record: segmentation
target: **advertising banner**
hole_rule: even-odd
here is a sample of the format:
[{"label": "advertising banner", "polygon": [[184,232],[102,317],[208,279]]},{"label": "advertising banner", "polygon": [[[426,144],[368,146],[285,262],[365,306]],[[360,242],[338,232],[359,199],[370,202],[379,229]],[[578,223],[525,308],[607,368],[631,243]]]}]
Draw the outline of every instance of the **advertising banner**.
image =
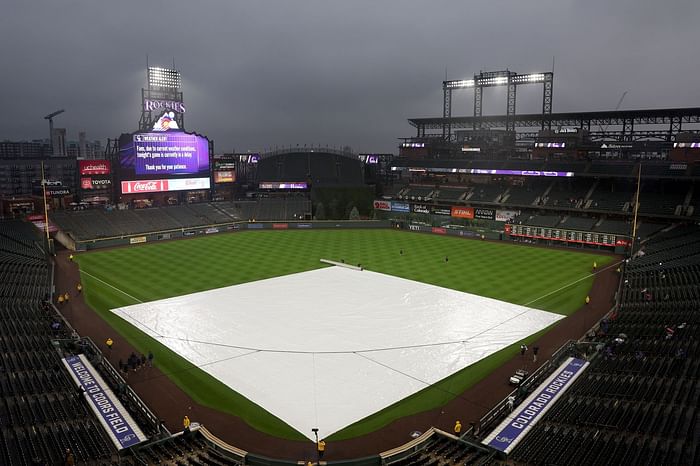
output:
[{"label": "advertising banner", "polygon": [[235,182],[236,178],[234,170],[217,170],[213,172],[214,183],[231,183]]},{"label": "advertising banner", "polygon": [[111,164],[109,160],[79,160],[79,172],[81,176],[90,175],[109,175],[111,172]]},{"label": "advertising banner", "polygon": [[145,236],[140,236],[138,237],[134,237],[130,238],[130,244],[135,244],[146,243],[147,241],[147,237]]},{"label": "advertising banner", "polygon": [[307,189],[308,187],[307,182],[288,182],[284,183],[276,182],[259,182],[259,189]]},{"label": "advertising banner", "polygon": [[500,210],[496,210],[495,220],[501,222],[512,222],[519,214],[520,216],[520,211],[512,210],[502,210],[498,209]]},{"label": "advertising banner", "polygon": [[451,216],[451,210],[450,208],[438,207],[432,207],[431,209],[431,213],[435,215]]},{"label": "advertising banner", "polygon": [[121,190],[122,194],[142,193],[151,193],[173,191],[206,189],[210,188],[210,178],[181,178],[177,179],[144,180],[138,181],[121,181]]},{"label": "advertising banner", "polygon": [[495,430],[484,439],[482,443],[503,452],[508,453],[525,437],[527,433],[544,415],[573,383],[588,365],[586,360],[575,358],[569,358],[548,378],[503,421]]},{"label": "advertising banner", "polygon": [[86,190],[96,189],[107,188],[111,186],[111,180],[107,178],[103,178],[81,177],[81,189]]},{"label": "advertising banner", "polygon": [[415,213],[426,214],[430,214],[430,207],[422,204],[413,204],[412,207],[412,211]]},{"label": "advertising banner", "polygon": [[[43,232],[46,228],[45,216],[40,214],[34,214],[26,217],[26,219],[34,224],[37,228]],[[49,220],[49,224],[48,229],[51,233],[58,231],[58,227]]]},{"label": "advertising banner", "polygon": [[438,234],[445,235],[447,232],[445,228],[439,227],[432,227],[431,232],[434,234]]},{"label": "advertising banner", "polygon": [[474,219],[474,209],[470,207],[453,206],[451,209],[451,216],[457,218]]},{"label": "advertising banner", "polygon": [[494,220],[495,218],[495,212],[493,209],[485,208],[474,208],[474,219]]},{"label": "advertising banner", "polygon": [[391,203],[390,201],[380,200],[375,200],[374,203],[374,209],[377,210],[387,211],[391,211]]},{"label": "advertising banner", "polygon": [[72,194],[69,188],[60,186],[46,186],[45,192],[47,197],[61,197]]},{"label": "advertising banner", "polygon": [[81,388],[90,408],[94,412],[107,434],[118,449],[124,449],[138,444],[148,439],[131,417],[116,395],[109,387],[83,354],[64,358],[62,361],[75,383]]},{"label": "advertising banner", "polygon": [[273,223],[272,226],[273,229],[288,229],[288,224],[286,223]]},{"label": "advertising banner", "polygon": [[410,211],[410,206],[408,203],[400,202],[393,201],[391,204],[391,211],[398,212],[409,213]]}]

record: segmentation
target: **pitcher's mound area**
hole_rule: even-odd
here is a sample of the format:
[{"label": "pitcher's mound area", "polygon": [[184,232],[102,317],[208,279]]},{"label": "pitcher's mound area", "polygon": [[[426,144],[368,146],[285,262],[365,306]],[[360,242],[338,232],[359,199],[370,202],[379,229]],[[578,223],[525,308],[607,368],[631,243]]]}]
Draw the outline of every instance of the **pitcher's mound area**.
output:
[{"label": "pitcher's mound area", "polygon": [[278,417],[312,440],[314,426],[325,437],[410,395],[554,323],[565,316],[370,271],[357,271],[341,267],[330,267],[120,308],[111,310],[187,360]]}]

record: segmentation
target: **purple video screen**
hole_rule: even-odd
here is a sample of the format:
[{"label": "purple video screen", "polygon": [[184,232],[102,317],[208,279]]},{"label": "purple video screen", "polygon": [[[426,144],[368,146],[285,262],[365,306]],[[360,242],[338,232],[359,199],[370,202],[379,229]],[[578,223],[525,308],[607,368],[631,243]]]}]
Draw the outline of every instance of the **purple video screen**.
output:
[{"label": "purple video screen", "polygon": [[123,135],[120,139],[120,163],[123,179],[140,179],[169,178],[185,176],[192,177],[209,177],[209,142],[207,138],[201,136],[180,131],[140,133]]},{"label": "purple video screen", "polygon": [[524,176],[534,176],[557,177],[574,177],[574,172],[547,171],[533,170],[512,170],[490,169],[471,169],[470,174],[482,174],[501,175]]},{"label": "purple video screen", "polygon": [[307,189],[308,187],[307,182],[259,182],[259,189]]}]

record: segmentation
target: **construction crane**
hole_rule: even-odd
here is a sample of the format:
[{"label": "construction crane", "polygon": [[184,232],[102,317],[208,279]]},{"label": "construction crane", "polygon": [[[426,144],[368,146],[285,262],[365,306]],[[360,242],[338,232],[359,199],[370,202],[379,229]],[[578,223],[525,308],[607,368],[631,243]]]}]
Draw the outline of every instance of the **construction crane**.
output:
[{"label": "construction crane", "polygon": [[53,118],[58,115],[65,112],[65,111],[66,110],[62,109],[54,112],[44,117],[44,119],[48,120],[49,122],[49,142],[51,145],[53,138]]},{"label": "construction crane", "polygon": [[[615,111],[619,110],[620,107],[628,92],[629,91],[624,91],[619,100],[614,110]],[[604,138],[608,127],[608,125],[605,126],[605,128],[599,125]]]}]

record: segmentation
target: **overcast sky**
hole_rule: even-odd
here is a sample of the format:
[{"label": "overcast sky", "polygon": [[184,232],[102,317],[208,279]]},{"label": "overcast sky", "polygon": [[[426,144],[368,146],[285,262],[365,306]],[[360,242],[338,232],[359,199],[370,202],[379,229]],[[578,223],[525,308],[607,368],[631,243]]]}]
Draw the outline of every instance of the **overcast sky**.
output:
[{"label": "overcast sky", "polygon": [[[89,139],[105,139],[136,130],[140,114],[140,90],[145,84],[146,54],[152,65],[172,66],[182,71],[187,129],[213,138],[216,152],[257,150],[299,144],[349,145],[358,152],[396,152],[397,138],[415,135],[406,118],[440,116],[442,111],[441,80],[469,78],[480,71],[508,69],[521,73],[550,70],[555,57],[554,112],[613,110],[623,92],[628,91],[622,109],[700,107],[699,0],[490,0],[486,1],[394,0],[256,0],[244,1],[225,0],[122,0],[107,2],[88,0],[3,0],[0,16],[0,141],[45,138],[49,127],[43,116],[62,107],[67,112],[56,118],[56,127],[67,127],[69,139],[77,139],[78,131],[87,131]],[[518,88],[518,114],[541,111],[541,86]],[[485,90],[486,114],[505,114],[505,89],[493,88]],[[472,110],[472,90],[457,94],[452,115],[468,115]]]}]

